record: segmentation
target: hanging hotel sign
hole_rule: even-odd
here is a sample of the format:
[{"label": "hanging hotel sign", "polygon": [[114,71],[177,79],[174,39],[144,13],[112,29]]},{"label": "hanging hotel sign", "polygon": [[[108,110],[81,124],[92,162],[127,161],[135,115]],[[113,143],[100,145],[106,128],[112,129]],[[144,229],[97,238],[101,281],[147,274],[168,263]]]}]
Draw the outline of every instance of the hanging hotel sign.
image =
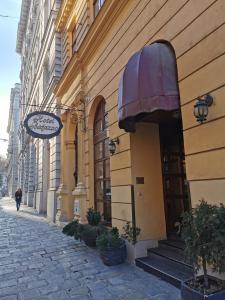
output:
[{"label": "hanging hotel sign", "polygon": [[54,114],[44,111],[37,111],[27,115],[26,119],[24,121],[24,125],[26,129],[28,134],[36,138],[47,139],[49,139],[55,136],[59,135],[60,132],[63,126],[60,118]]}]

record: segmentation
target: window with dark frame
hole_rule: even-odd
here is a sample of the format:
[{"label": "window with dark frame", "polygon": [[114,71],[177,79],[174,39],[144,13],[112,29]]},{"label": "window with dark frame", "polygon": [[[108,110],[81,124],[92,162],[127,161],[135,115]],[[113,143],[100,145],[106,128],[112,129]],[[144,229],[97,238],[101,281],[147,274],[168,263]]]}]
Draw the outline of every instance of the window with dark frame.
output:
[{"label": "window with dark frame", "polygon": [[93,4],[94,6],[94,16],[95,18],[103,5],[105,1],[106,0],[94,0]]},{"label": "window with dark frame", "polygon": [[111,191],[110,168],[110,158],[108,147],[109,139],[107,135],[108,119],[108,114],[105,110],[105,100],[102,100],[100,103],[96,112],[94,124],[94,167],[95,189],[95,207],[103,216],[104,221],[107,225],[111,225]]}]

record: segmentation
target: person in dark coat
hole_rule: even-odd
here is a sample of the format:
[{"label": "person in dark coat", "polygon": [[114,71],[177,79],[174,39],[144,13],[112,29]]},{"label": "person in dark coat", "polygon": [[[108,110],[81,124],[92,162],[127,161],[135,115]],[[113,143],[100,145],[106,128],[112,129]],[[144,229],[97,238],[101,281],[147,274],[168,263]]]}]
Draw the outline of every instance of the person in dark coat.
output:
[{"label": "person in dark coat", "polygon": [[16,192],[15,194],[15,198],[17,211],[19,211],[20,206],[22,198],[22,191],[20,187]]}]

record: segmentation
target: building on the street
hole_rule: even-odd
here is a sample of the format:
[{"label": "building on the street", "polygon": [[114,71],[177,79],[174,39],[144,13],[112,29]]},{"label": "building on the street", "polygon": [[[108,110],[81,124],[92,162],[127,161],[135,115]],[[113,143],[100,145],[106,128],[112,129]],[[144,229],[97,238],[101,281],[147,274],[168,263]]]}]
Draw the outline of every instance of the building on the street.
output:
[{"label": "building on the street", "polygon": [[8,121],[7,131],[9,135],[8,147],[7,152],[7,180],[8,190],[9,196],[14,197],[14,195],[18,187],[19,182],[18,179],[18,150],[19,138],[18,134],[20,118],[20,109],[21,89],[21,85],[17,82],[14,87],[14,88],[11,89],[10,100],[9,114]]},{"label": "building on the street", "polygon": [[[74,215],[84,220],[87,207],[94,207],[100,211],[106,224],[122,228],[127,221],[135,222],[142,230],[136,249],[136,256],[147,256],[147,248],[157,245],[158,240],[165,239],[175,230],[175,223],[180,220],[181,213],[193,206],[202,198],[211,203],[224,203],[225,181],[225,143],[223,135],[225,106],[225,67],[225,4],[223,0],[211,1],[186,1],[147,0],[127,1],[108,0],[102,1],[66,0],[62,2],[56,22],[56,31],[62,34],[62,76],[55,89],[55,95],[71,110],[60,114],[64,125],[61,136],[61,182],[59,192],[58,218],[63,221],[72,219]],[[204,106],[209,115],[201,122],[201,112],[199,108]],[[210,107],[204,97],[209,94],[214,100]],[[196,116],[192,113],[199,97],[203,100],[196,107]]]},{"label": "building on the street", "polygon": [[22,87],[21,90],[21,124],[19,133],[20,137],[20,150],[19,155],[20,177],[20,184],[23,190],[24,198],[23,196],[24,203],[37,209],[38,212],[46,214],[53,222],[55,218],[56,206],[56,193],[59,183],[59,177],[60,159],[59,155],[60,147],[60,138],[56,137],[49,140],[43,140],[31,137],[25,131],[23,125],[24,120],[29,113],[36,111],[47,111],[57,113],[56,108],[57,100],[52,92],[59,78],[61,70],[61,58],[60,35],[54,31],[54,24],[57,12],[61,1],[43,0],[39,1],[35,0],[22,0],[20,19],[18,26],[16,51],[21,55],[21,70],[20,75]]},{"label": "building on the street", "polygon": [[7,195],[8,191],[7,182],[7,167],[6,169],[7,163],[7,159],[5,157],[1,156],[0,157],[0,197],[3,196]]}]

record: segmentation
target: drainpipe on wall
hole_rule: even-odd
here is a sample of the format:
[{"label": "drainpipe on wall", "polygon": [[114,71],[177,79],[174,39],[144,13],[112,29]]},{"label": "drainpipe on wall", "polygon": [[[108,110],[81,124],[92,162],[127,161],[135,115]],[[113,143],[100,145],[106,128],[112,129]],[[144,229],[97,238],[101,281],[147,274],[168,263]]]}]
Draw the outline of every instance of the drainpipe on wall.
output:
[{"label": "drainpipe on wall", "polygon": [[132,213],[132,220],[133,236],[133,244],[136,244],[137,239],[136,234],[136,221],[135,206],[135,198],[134,189],[134,185],[131,185],[131,197]]}]

